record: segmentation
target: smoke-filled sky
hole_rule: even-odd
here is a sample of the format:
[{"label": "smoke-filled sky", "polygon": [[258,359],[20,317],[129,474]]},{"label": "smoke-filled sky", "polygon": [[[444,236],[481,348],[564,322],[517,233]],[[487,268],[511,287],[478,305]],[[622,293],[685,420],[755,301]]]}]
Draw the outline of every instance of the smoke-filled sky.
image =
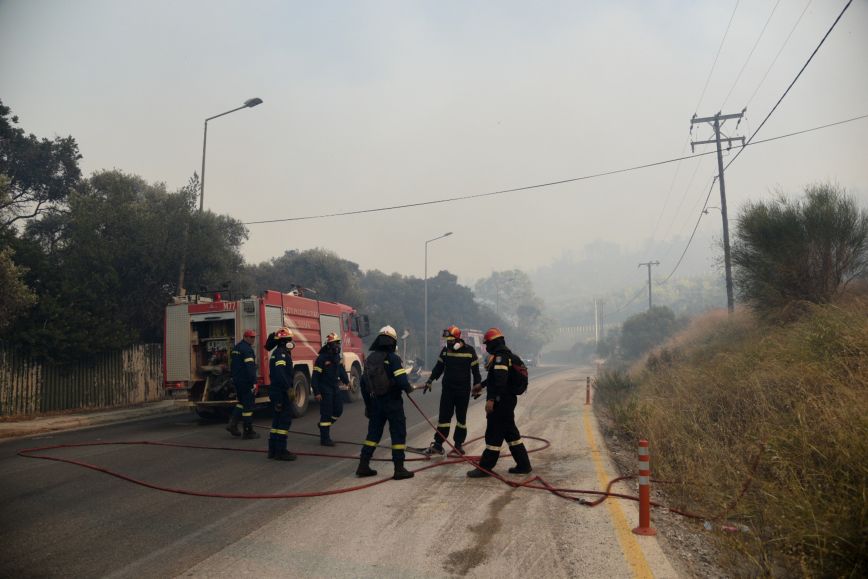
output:
[{"label": "smoke-filled sky", "polygon": [[[80,145],[85,173],[114,167],[178,189],[201,167],[203,120],[259,96],[265,103],[209,122],[204,207],[246,222],[389,206],[482,193],[573,178],[689,154],[690,117],[747,111],[745,122],[725,124],[726,134],[749,136],[759,125],[835,20],[847,0],[751,0],[702,1],[488,2],[436,1],[284,2],[65,0],[0,0],[0,96],[27,130],[41,136],[73,135]],[[291,249],[325,247],[367,268],[422,276],[425,241],[452,230],[454,235],[429,245],[429,273],[448,268],[467,282],[501,269],[532,269],[599,240],[642,251],[668,274],[680,251],[663,251],[666,241],[690,235],[716,170],[714,155],[650,169],[459,202],[351,216],[249,226],[251,236],[242,251],[249,262],[263,261]],[[778,191],[795,193],[811,182],[833,181],[868,203],[868,118],[844,125],[748,148],[725,174],[731,221],[746,201],[768,198]],[[856,0],[756,140],[868,114],[868,2]],[[720,215],[713,208],[698,227],[701,240],[720,235]],[[712,131],[706,126],[694,130],[693,139],[709,139]],[[731,23],[713,72],[712,66],[731,17]],[[708,205],[720,206],[716,188]],[[690,251],[708,252],[707,242]]]}]

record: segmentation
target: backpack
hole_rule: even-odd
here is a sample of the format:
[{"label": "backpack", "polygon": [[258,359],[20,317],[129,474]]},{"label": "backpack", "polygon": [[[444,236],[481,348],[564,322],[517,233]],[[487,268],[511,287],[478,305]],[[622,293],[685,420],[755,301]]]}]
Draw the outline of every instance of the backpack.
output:
[{"label": "backpack", "polygon": [[511,360],[510,369],[508,373],[508,386],[510,393],[517,396],[525,393],[527,389],[529,380],[527,367],[523,362],[520,357],[510,351],[509,355]]},{"label": "backpack", "polygon": [[376,351],[367,356],[364,372],[369,393],[374,396],[383,396],[389,392],[391,385],[391,381],[388,373],[386,369],[385,364],[388,353],[384,351]]}]

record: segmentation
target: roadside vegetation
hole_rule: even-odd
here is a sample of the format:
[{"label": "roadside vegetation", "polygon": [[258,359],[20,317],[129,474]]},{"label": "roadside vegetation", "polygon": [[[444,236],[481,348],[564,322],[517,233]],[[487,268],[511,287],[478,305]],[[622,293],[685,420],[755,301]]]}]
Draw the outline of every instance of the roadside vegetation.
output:
[{"label": "roadside vegetation", "polygon": [[[627,370],[611,369],[599,377],[597,403],[621,435],[633,441],[643,437],[651,441],[653,477],[673,483],[656,487],[665,491],[667,504],[701,515],[716,527],[726,520],[742,531],[714,535],[724,548],[727,566],[735,575],[862,577],[868,573],[868,465],[868,284],[864,281],[868,216],[834,186],[810,187],[803,199],[749,205],[739,216],[734,242],[741,307],[732,315],[718,310],[693,319],[688,326]],[[789,231],[787,249],[769,240],[782,231]]]}]

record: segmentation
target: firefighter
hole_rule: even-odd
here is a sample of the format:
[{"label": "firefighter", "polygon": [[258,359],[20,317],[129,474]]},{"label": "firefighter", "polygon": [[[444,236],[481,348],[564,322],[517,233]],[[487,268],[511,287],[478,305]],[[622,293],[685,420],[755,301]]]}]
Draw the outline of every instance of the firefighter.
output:
[{"label": "firefighter", "polygon": [[491,328],[484,335],[484,342],[487,352],[491,355],[486,366],[487,372],[486,380],[473,388],[473,396],[479,396],[483,388],[487,390],[485,411],[487,416],[487,425],[485,435],[485,448],[479,462],[479,467],[468,472],[467,476],[474,478],[491,476],[480,468],[491,472],[497,462],[502,444],[505,440],[516,463],[515,467],[509,468],[509,472],[515,474],[526,474],[532,471],[527,451],[515,422],[514,411],[518,397],[509,389],[509,376],[513,355],[506,345],[504,336],[498,328]]},{"label": "firefighter", "polygon": [[287,450],[287,439],[292,417],[291,403],[294,398],[295,393],[293,389],[293,363],[291,355],[291,351],[294,346],[292,331],[287,328],[282,327],[268,337],[275,346],[269,360],[270,374],[269,396],[272,406],[273,416],[272,427],[270,431],[268,458],[277,460],[288,461],[296,460],[297,456]]},{"label": "firefighter", "polygon": [[466,419],[471,390],[471,376],[473,387],[479,386],[481,382],[478,358],[474,348],[466,344],[461,338],[461,331],[457,326],[451,325],[442,333],[447,343],[441,351],[437,362],[423,388],[423,395],[431,390],[432,382],[443,376],[437,430],[433,441],[425,453],[444,455],[443,442],[448,440],[453,412],[456,417],[456,425],[454,437],[454,449],[460,454],[464,454],[462,446],[467,436]]},{"label": "firefighter", "polygon": [[[252,329],[244,330],[242,341],[238,342],[231,351],[230,366],[232,378],[238,402],[233,410],[227,429],[234,436],[240,436],[244,439],[255,439],[261,436],[253,430],[253,411],[255,400],[254,389],[256,385],[257,368],[255,351],[252,347],[256,340],[256,331]],[[244,434],[238,431],[238,422],[243,420]]]},{"label": "firefighter", "polygon": [[375,476],[378,472],[370,468],[370,461],[377,446],[381,439],[386,422],[388,422],[391,439],[392,458],[394,465],[393,479],[398,480],[412,478],[415,474],[404,468],[406,441],[406,421],[403,407],[402,392],[410,393],[415,389],[409,382],[400,357],[395,352],[397,345],[397,332],[390,326],[383,326],[370,348],[372,352],[367,358],[362,379],[362,391],[366,407],[365,414],[369,419],[368,433],[360,454],[360,462],[356,472],[359,477]]},{"label": "firefighter", "polygon": [[315,398],[320,404],[320,420],[319,424],[320,436],[320,444],[324,446],[336,446],[330,437],[330,428],[342,414],[343,408],[342,394],[338,385],[339,380],[344,385],[349,385],[349,380],[341,359],[341,337],[332,331],[328,336],[316,359],[313,369],[312,386]]}]

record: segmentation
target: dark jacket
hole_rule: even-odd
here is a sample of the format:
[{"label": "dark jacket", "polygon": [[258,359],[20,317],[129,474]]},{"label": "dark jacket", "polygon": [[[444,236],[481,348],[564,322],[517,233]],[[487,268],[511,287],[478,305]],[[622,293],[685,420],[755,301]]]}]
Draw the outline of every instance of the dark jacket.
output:
[{"label": "dark jacket", "polygon": [[322,386],[330,388],[336,387],[338,383],[349,384],[349,379],[341,361],[341,355],[327,348],[323,347],[320,351],[313,368],[312,385],[313,391],[315,395],[320,395]]},{"label": "dark jacket", "polygon": [[270,388],[278,392],[283,391],[287,391],[292,387],[293,381],[293,363],[290,350],[283,344],[279,344],[274,349],[269,359],[270,377]]},{"label": "dark jacket", "polygon": [[251,345],[243,340],[233,347],[230,358],[230,368],[233,382],[236,387],[246,386],[251,387],[255,385],[257,376],[256,355]]},{"label": "dark jacket", "polygon": [[[389,392],[381,398],[387,398],[400,399],[402,392],[410,393],[414,390],[407,377],[407,371],[403,367],[401,358],[394,352],[388,352],[384,362],[387,372],[391,379],[391,383]],[[370,388],[365,374],[363,372],[361,389],[366,406],[372,402],[373,397],[370,393]]]},{"label": "dark jacket", "polygon": [[454,345],[447,344],[441,351],[437,362],[431,373],[429,381],[434,381],[443,376],[443,387],[463,391],[469,391],[471,386],[471,373],[473,379],[472,384],[481,384],[481,377],[479,369],[479,361],[475,349],[460,340],[459,348],[455,350]]},{"label": "dark jacket", "polygon": [[511,393],[508,384],[508,378],[510,367],[512,363],[511,351],[504,345],[498,348],[490,357],[486,365],[487,375],[486,379],[481,385],[486,388],[486,400],[492,400],[499,401],[507,397],[515,398],[515,395]]}]

